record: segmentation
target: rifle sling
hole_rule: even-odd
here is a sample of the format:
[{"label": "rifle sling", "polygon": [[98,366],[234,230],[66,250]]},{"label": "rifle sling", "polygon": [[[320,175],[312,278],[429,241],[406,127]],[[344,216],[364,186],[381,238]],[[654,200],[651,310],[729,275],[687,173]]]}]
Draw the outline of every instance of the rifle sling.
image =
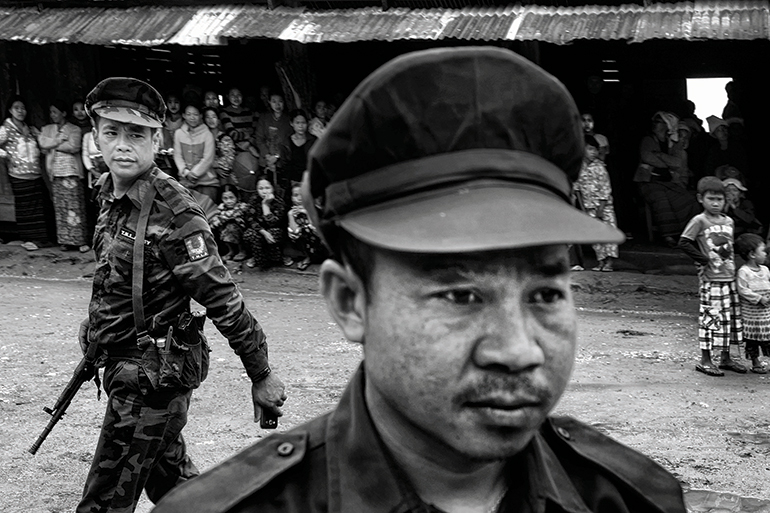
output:
[{"label": "rifle sling", "polygon": [[144,244],[147,225],[151,207],[154,202],[156,191],[154,183],[150,182],[150,186],[143,199],[136,230],[136,237],[133,244],[132,281],[132,301],[135,327],[137,334],[137,341],[139,341],[144,337],[148,336],[145,319],[143,299],[142,295],[143,291],[144,259]]}]

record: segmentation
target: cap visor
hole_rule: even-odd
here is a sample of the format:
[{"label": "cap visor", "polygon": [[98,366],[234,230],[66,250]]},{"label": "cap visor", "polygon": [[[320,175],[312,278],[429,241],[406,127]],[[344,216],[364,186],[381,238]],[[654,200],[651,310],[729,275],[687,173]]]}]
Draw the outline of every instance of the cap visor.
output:
[{"label": "cap visor", "polygon": [[358,238],[375,246],[400,251],[430,253],[469,252],[568,243],[621,243],[626,239],[621,231],[590,217],[544,189],[527,185],[496,182],[492,184],[457,187],[413,195],[348,214],[339,221],[342,227]]},{"label": "cap visor", "polygon": [[146,126],[152,128],[161,128],[163,124],[149,116],[131,108],[110,106],[110,107],[95,109],[96,114],[103,118],[124,123],[129,123],[141,126]]}]

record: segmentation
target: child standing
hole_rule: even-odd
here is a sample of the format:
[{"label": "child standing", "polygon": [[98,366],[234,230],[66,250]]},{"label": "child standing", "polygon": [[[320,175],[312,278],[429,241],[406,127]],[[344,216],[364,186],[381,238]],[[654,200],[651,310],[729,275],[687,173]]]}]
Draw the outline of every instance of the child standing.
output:
[{"label": "child standing", "polygon": [[744,338],[746,358],[750,359],[752,363],[750,370],[755,373],[766,375],[767,371],[759,359],[761,349],[764,356],[770,356],[770,270],[763,264],[767,256],[766,245],[759,235],[747,233],[738,237],[735,244],[736,251],[747,262],[738,270],[737,279],[737,287],[740,298],[741,310],[744,323]]},{"label": "child standing", "polygon": [[323,245],[319,236],[310,221],[307,212],[302,204],[301,186],[295,182],[292,186],[292,192],[291,197],[293,206],[288,212],[288,237],[303,254],[304,258],[296,267],[300,270],[305,270],[310,265],[311,261],[320,259],[323,252]]},{"label": "child standing", "polygon": [[[578,200],[577,204],[582,204],[582,208],[587,214],[617,228],[617,223],[613,204],[611,187],[609,175],[604,164],[599,157],[599,143],[593,135],[585,135],[585,153],[580,173],[573,190]],[[595,244],[591,246],[595,252],[599,264],[591,270],[609,272],[613,270],[613,259],[618,257],[618,244]]]},{"label": "child standing", "polygon": [[249,206],[245,203],[239,201],[237,188],[230,183],[223,186],[221,197],[222,201],[209,224],[220,241],[227,245],[228,251],[221,256],[224,261],[232,260],[239,262],[245,260],[246,254],[242,248],[243,231],[246,227],[246,217]]},{"label": "child standing", "polygon": [[[699,265],[700,298],[698,334],[702,360],[696,366],[696,370],[710,376],[723,376],[721,369],[742,373],[747,373],[746,367],[730,358],[729,343],[739,345],[742,341],[742,319],[735,277],[735,268],[733,250],[733,220],[723,213],[726,199],[724,186],[719,178],[708,176],[700,179],[697,185],[697,199],[704,209],[702,213],[695,216],[689,221],[680,237],[679,247]],[[721,354],[718,368],[713,364],[711,350],[719,350]]]}]

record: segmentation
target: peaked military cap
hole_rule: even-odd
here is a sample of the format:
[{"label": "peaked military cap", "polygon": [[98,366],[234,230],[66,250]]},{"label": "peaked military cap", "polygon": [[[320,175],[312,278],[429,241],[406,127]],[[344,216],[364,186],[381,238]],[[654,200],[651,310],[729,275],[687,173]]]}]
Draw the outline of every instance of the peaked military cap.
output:
[{"label": "peaked military cap", "polygon": [[155,128],[161,128],[165,118],[166,106],[161,94],[149,84],[138,79],[126,77],[112,77],[103,80],[87,95],[84,106],[88,115],[93,118],[94,114],[106,119]]},{"label": "peaked military cap", "polygon": [[388,62],[365,79],[343,103],[310,153],[309,166],[303,181],[303,194],[307,209],[334,252],[334,232],[340,228],[375,246],[406,252],[467,252],[562,243],[623,242],[623,233],[576,210],[570,202],[571,182],[577,178],[583,156],[583,135],[580,115],[569,92],[557,79],[513,51],[492,47],[429,49],[407,54]]}]

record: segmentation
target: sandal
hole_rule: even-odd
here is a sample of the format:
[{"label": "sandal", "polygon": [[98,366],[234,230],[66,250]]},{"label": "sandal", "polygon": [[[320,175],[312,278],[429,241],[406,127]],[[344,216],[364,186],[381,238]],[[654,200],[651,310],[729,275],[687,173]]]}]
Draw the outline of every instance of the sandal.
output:
[{"label": "sandal", "polygon": [[234,261],[239,262],[240,262],[246,259],[247,255],[243,252],[240,252],[234,256],[233,259]]},{"label": "sandal", "polygon": [[307,269],[310,265],[310,260],[308,259],[304,259],[297,265],[297,269],[303,271]]},{"label": "sandal", "polygon": [[254,268],[256,266],[256,262],[254,258],[249,258],[246,262],[246,266],[250,268]]},{"label": "sandal", "polygon": [[724,372],[721,371],[715,367],[711,364],[706,364],[698,363],[695,367],[696,371],[703,373],[709,376],[716,376],[714,377],[724,376]]},{"label": "sandal", "polygon": [[580,265],[573,265],[570,270],[574,272],[582,271],[586,270]]},{"label": "sandal", "polygon": [[82,253],[86,253],[91,250],[90,246],[86,245],[81,245],[78,249],[79,252]]},{"label": "sandal", "polygon": [[729,361],[719,364],[719,369],[728,370],[738,373],[743,374],[747,372],[747,368],[743,365],[736,362],[730,359]]},{"label": "sandal", "polygon": [[39,249],[39,247],[33,242],[29,241],[22,243],[21,247],[28,251],[35,251]]},{"label": "sandal", "polygon": [[287,267],[291,266],[294,262],[292,258],[291,257],[285,256],[283,259],[283,265]]},{"label": "sandal", "polygon": [[767,374],[767,369],[763,366],[761,365],[751,366],[750,370],[752,373],[761,374]]}]

